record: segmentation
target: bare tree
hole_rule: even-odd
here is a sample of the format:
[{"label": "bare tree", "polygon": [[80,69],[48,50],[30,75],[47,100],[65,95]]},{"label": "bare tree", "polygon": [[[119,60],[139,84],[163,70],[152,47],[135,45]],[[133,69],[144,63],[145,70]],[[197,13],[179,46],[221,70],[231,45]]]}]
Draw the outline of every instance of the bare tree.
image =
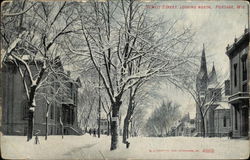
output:
[{"label": "bare tree", "polygon": [[146,98],[146,94],[143,90],[142,88],[143,84],[147,81],[144,80],[139,82],[135,85],[132,87],[130,87],[128,95],[128,106],[126,115],[124,120],[123,131],[123,143],[127,144],[127,140],[129,133],[129,124],[130,122],[132,126],[132,117],[137,106],[140,105],[141,102],[142,104],[143,98]]},{"label": "bare tree", "polygon": [[50,64],[53,60],[58,52],[63,52],[59,46],[61,38],[66,35],[75,31],[71,26],[77,19],[74,15],[75,9],[70,9],[68,3],[64,2],[35,2],[23,0],[23,1],[12,1],[4,3],[1,18],[1,31],[2,45],[4,50],[3,61],[1,62],[11,61],[16,65],[23,81],[29,106],[28,123],[28,129],[27,140],[32,140],[34,120],[34,114],[36,106],[36,94],[43,80],[46,76],[47,71],[51,69]]},{"label": "bare tree", "polygon": [[166,135],[167,132],[169,127],[171,127],[176,120],[180,118],[180,116],[179,105],[171,101],[166,102],[166,103],[163,101],[160,107],[155,109],[148,120],[147,121],[145,127],[147,134],[151,136],[162,136]]},{"label": "bare tree", "polygon": [[79,105],[82,107],[79,107],[78,113],[79,118],[78,118],[80,122],[80,125],[83,125],[86,133],[89,125],[89,121],[93,112],[96,108],[98,99],[97,94],[97,88],[95,88],[95,86],[92,81],[83,81],[83,89],[80,94]]},{"label": "bare tree", "polygon": [[[46,129],[45,140],[47,140],[48,134],[48,120],[49,114],[53,114],[55,112],[51,111],[55,108],[53,107],[59,106],[60,110],[59,120],[60,119],[62,119],[62,108],[61,108],[63,104],[67,103],[71,104],[73,100],[71,99],[69,95],[71,95],[71,84],[77,85],[77,82],[76,82],[72,79],[69,77],[71,76],[66,73],[64,73],[63,67],[61,63],[61,61],[59,57],[57,57],[54,61],[52,66],[51,64],[52,69],[48,69],[46,74],[47,74],[46,78],[41,82],[40,87],[37,91],[37,100],[45,100],[46,102],[46,106],[47,106],[45,118],[46,122]],[[63,136],[63,124],[61,120],[62,134]]]},{"label": "bare tree", "polygon": [[[174,28],[176,22],[155,20],[149,16],[140,2],[133,0],[108,1],[106,2],[99,2],[93,1],[77,5],[79,17],[79,25],[82,31],[69,38],[77,40],[82,44],[72,44],[66,39],[70,52],[72,57],[77,55],[77,59],[87,63],[96,70],[101,79],[107,95],[111,104],[112,115],[111,128],[111,150],[117,149],[119,112],[121,106],[124,93],[141,81],[152,77],[160,72],[166,76],[171,76],[178,72],[177,68],[188,61],[190,57],[186,52],[186,48],[190,43],[192,35],[189,29],[185,28],[182,32],[177,32]],[[87,70],[85,67],[83,70]]]},{"label": "bare tree", "polygon": [[138,107],[138,105],[135,109],[133,114],[130,120],[130,136],[137,136],[143,133],[142,132],[141,130],[143,129],[143,128],[145,121],[145,117],[146,113],[144,108],[142,106]]},{"label": "bare tree", "polygon": [[109,137],[110,133],[110,124],[112,119],[111,118],[111,108],[109,102],[105,96],[103,99],[102,97],[102,101],[101,104],[102,102],[102,107],[104,112],[106,116],[107,124],[107,134]]}]

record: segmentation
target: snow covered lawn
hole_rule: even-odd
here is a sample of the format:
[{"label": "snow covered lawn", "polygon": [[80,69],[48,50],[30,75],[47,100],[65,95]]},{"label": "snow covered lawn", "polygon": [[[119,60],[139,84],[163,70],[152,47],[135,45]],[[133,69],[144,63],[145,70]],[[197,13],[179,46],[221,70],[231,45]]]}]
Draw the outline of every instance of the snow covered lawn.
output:
[{"label": "snow covered lawn", "polygon": [[64,136],[64,139],[61,139],[61,136],[49,136],[46,142],[42,136],[39,137],[40,144],[34,144],[34,138],[31,142],[26,142],[26,137],[22,136],[1,136],[1,144],[2,156],[7,159],[84,159],[112,159],[116,158],[135,159],[177,159],[181,158],[190,159],[202,159],[206,158],[213,159],[232,159],[247,158],[249,154],[249,140],[230,140],[226,138],[211,138],[189,137],[168,137],[160,138],[143,137],[129,138],[130,144],[129,149],[126,149],[124,144],[121,143],[121,136],[118,148],[116,151],[110,151],[110,137],[102,135],[100,139],[89,135],[84,135],[82,136]]}]

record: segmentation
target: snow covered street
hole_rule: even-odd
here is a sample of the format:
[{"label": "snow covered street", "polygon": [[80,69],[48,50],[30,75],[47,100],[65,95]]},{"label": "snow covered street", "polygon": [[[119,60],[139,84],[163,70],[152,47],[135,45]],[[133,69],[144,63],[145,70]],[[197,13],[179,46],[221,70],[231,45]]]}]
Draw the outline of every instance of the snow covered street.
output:
[{"label": "snow covered street", "polygon": [[249,149],[249,140],[230,140],[226,138],[211,138],[189,137],[166,137],[162,138],[144,137],[129,138],[130,144],[129,149],[126,149],[124,144],[121,143],[121,138],[120,136],[118,149],[114,151],[110,151],[110,137],[102,135],[100,139],[87,135],[81,136],[64,136],[64,139],[61,139],[61,136],[49,136],[46,142],[43,137],[39,137],[40,144],[34,144],[34,138],[31,142],[26,142],[26,136],[1,136],[1,149],[3,158],[12,159],[89,159],[112,159],[116,158],[135,159],[181,159],[179,158],[192,159],[203,157],[209,159],[232,159],[247,158],[249,154],[248,147]]}]

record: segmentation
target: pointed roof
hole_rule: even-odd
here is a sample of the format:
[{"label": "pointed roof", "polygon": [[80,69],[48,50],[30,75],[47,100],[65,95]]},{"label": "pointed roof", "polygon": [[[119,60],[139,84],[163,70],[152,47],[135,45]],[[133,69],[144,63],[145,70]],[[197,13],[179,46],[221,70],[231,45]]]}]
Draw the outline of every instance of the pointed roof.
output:
[{"label": "pointed roof", "polygon": [[203,49],[202,51],[201,62],[199,74],[201,72],[204,72],[207,76],[207,67],[206,62],[205,49],[204,45],[203,43]]},{"label": "pointed roof", "polygon": [[81,88],[82,86],[82,84],[79,76],[76,80],[78,88]]},{"label": "pointed roof", "polygon": [[217,76],[215,68],[214,63],[213,64],[212,71],[209,73],[208,80],[209,85],[216,84],[217,84]]},{"label": "pointed roof", "polygon": [[203,48],[201,58],[201,62],[200,69],[197,75],[197,79],[196,80],[197,86],[196,86],[198,90],[202,89],[206,89],[207,85],[208,76],[207,71],[206,59],[205,52],[205,47],[203,43]]}]

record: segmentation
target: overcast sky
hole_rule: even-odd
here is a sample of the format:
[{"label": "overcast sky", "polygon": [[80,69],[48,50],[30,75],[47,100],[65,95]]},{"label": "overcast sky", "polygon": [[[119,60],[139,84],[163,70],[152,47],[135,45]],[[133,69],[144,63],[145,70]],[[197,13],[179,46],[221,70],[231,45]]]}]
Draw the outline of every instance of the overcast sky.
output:
[{"label": "overcast sky", "polygon": [[[246,2],[235,2],[231,1],[223,2],[167,2],[146,3],[146,5],[154,4],[158,6],[162,7],[162,5],[172,5],[176,6],[176,9],[163,9],[159,8],[155,9],[148,9],[151,14],[157,16],[162,16],[166,19],[173,18],[180,18],[179,25],[182,26],[187,26],[192,25],[192,30],[196,32],[194,44],[197,46],[197,50],[200,50],[199,57],[201,54],[202,46],[203,42],[205,45],[207,60],[208,68],[208,72],[210,72],[212,67],[213,61],[218,75],[225,78],[229,77],[229,62],[228,58],[225,53],[227,44],[232,44],[235,37],[239,37],[243,34],[245,27],[248,27],[248,7]],[[182,105],[182,114],[189,112],[193,119],[195,115],[195,104],[193,100],[189,95],[178,90],[174,87],[166,83],[162,83],[157,87],[157,91],[161,98],[167,98],[174,100]],[[198,6],[200,5],[212,6],[210,9],[180,9],[181,6]],[[153,103],[147,105],[152,105],[151,109],[160,104],[151,102]],[[227,7],[229,6],[232,5],[234,9],[230,8],[223,9],[220,7]],[[237,5],[243,6],[244,8],[237,9]],[[221,8],[216,8],[216,6]]]}]

